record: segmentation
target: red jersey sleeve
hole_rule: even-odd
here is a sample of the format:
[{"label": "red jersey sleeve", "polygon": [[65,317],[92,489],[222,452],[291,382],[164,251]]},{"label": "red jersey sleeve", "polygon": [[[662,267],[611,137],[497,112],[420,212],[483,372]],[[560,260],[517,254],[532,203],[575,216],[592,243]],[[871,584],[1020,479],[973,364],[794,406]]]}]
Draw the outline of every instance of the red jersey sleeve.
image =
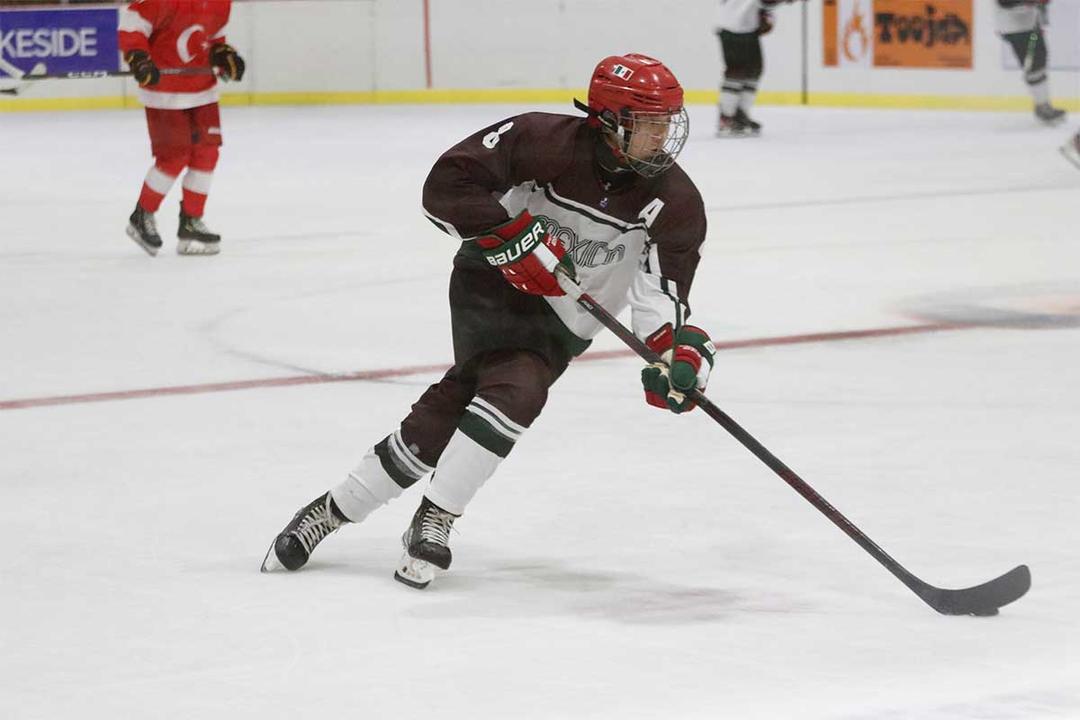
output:
[{"label": "red jersey sleeve", "polygon": [[120,9],[118,37],[120,51],[125,54],[133,50],[142,50],[149,53],[150,49],[149,39],[160,14],[161,4],[159,0],[137,0]]}]

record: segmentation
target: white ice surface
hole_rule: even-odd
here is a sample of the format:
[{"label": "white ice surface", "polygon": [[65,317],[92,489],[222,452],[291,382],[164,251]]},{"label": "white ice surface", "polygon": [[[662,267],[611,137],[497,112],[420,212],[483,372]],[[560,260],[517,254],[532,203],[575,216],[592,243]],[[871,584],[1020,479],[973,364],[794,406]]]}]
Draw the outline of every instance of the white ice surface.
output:
[{"label": "white ice surface", "polygon": [[[391,430],[435,372],[378,381],[305,385],[0,410],[0,718],[679,718],[891,720],[1080,718],[1080,448],[1080,331],[1080,174],[1054,151],[1070,131],[1038,128],[1029,115],[760,108],[767,135],[752,141],[714,141],[712,108],[693,108],[693,135],[681,161],[704,194],[711,230],[692,296],[695,319],[721,341],[1004,317],[1008,326],[726,351],[719,355],[709,395],[909,569],[937,586],[972,585],[1026,562],[1035,576],[1031,593],[993,619],[936,615],[705,415],[667,416],[642,403],[633,358],[577,362],[555,387],[546,411],[456,526],[453,569],[422,593],[391,581],[399,540],[421,490],[329,539],[298,574],[262,575],[257,569],[269,542],[297,508],[339,481],[369,445]],[[0,401],[449,363],[451,358],[445,288],[453,245],[419,214],[420,185],[438,153],[473,130],[524,107],[225,108],[225,144],[206,220],[226,238],[218,258],[175,256],[176,193],[158,215],[167,247],[151,260],[122,233],[149,161],[142,114],[115,112],[0,115]],[[606,335],[596,349],[621,347]]]}]

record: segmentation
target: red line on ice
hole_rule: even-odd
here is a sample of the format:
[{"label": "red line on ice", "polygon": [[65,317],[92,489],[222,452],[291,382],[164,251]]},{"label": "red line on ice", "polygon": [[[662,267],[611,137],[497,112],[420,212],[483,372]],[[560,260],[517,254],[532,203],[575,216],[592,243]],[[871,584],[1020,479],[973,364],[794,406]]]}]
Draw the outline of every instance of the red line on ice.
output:
[{"label": "red line on ice", "polygon": [[[369,370],[338,374],[306,375],[150,388],[0,401],[0,411],[64,405],[170,396],[203,394],[260,388],[282,387],[384,379],[445,371],[448,364],[436,364]],[[932,323],[897,327],[816,333],[740,340],[715,342],[718,351],[745,348],[872,338],[963,329],[971,326],[953,324]],[[616,350],[587,352],[575,362],[634,356],[629,349]]]}]

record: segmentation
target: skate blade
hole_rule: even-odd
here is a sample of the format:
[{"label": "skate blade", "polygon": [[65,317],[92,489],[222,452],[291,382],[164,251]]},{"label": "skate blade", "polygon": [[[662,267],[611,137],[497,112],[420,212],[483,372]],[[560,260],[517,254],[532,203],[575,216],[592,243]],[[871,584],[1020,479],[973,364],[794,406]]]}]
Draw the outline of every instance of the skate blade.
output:
[{"label": "skate blade", "polygon": [[399,563],[394,575],[395,580],[413,588],[420,589],[426,588],[435,577],[435,567],[429,562],[412,557],[405,553]]},{"label": "skate blade", "polygon": [[129,225],[126,229],[126,234],[152,257],[157,255],[158,248],[147,244],[142,241],[137,230],[129,224]]},{"label": "skate blade", "polygon": [[275,541],[271,543],[260,569],[261,572],[266,573],[285,569],[284,565],[280,563],[275,552],[276,538]]},{"label": "skate blade", "polygon": [[1059,147],[1059,151],[1065,158],[1065,159],[1078,168],[1080,168],[1080,151],[1074,149],[1068,144]]},{"label": "skate blade", "polygon": [[220,249],[219,243],[206,243],[196,240],[179,240],[177,247],[177,254],[182,255],[196,256],[199,255],[215,255],[219,253]]}]

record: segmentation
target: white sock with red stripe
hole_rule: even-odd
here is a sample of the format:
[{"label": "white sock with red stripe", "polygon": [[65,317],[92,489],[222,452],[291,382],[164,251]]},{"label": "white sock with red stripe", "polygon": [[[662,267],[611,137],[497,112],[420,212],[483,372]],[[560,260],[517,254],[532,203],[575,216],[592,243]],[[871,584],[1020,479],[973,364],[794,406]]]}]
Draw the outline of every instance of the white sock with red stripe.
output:
[{"label": "white sock with red stripe", "polygon": [[186,214],[195,217],[202,217],[207,199],[213,176],[212,172],[188,168],[182,183],[183,193],[183,207]]},{"label": "white sock with red stripe", "polygon": [[155,164],[148,170],[139,199],[139,205],[148,212],[153,213],[158,210],[164,198],[176,181],[177,177],[169,175]]}]

